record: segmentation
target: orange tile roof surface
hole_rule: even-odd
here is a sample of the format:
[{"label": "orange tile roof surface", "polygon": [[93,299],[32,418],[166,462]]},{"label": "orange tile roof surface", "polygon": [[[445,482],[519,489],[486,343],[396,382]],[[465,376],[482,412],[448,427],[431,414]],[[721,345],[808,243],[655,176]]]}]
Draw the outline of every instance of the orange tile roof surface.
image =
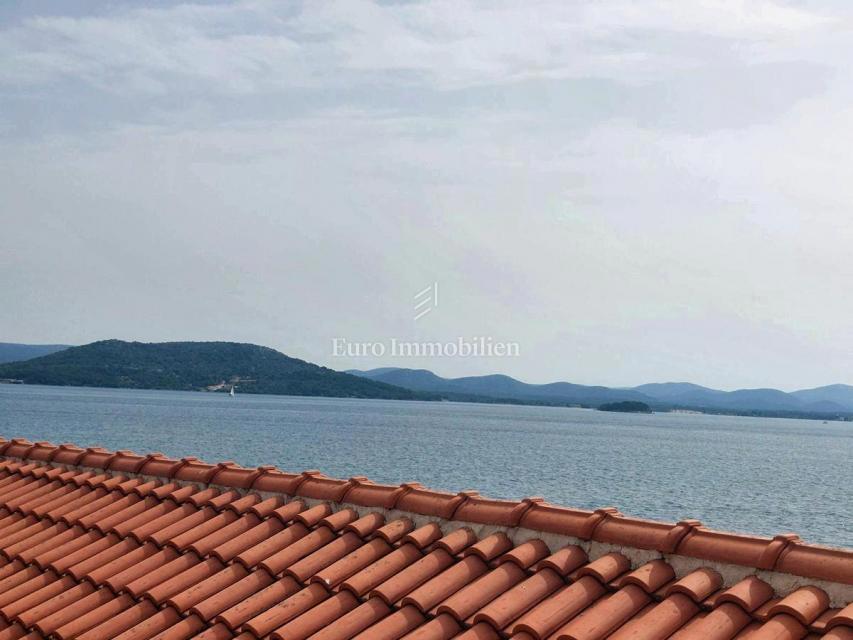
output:
[{"label": "orange tile roof surface", "polygon": [[0,640],[47,638],[93,640],[200,639],[361,640],[495,640],[509,637],[517,640],[798,639],[853,640],[853,551],[804,544],[793,534],[767,538],[710,531],[694,520],[673,524],[628,518],[611,509],[588,511],[558,507],[534,498],[518,502],[491,500],[472,492],[454,494],[428,490],[416,484],[379,485],[362,478],[338,480],[313,472],[290,474],[268,466],[249,470],[233,463],[207,464],[193,458],[171,459],[161,455],[0,439]]}]

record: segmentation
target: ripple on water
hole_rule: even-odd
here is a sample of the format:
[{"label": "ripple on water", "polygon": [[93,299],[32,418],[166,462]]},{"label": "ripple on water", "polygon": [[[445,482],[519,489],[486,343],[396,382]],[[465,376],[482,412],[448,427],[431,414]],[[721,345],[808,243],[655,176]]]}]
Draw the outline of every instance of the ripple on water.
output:
[{"label": "ripple on water", "polygon": [[627,514],[672,521],[692,516],[715,528],[771,535],[792,530],[811,542],[853,547],[853,424],[810,421],[678,414],[617,414],[565,408],[284,397],[155,391],[0,385],[0,435],[166,453],[173,456],[195,455],[210,461],[232,459],[244,465],[273,464],[288,470],[318,469],[337,478],[363,474],[378,482],[420,481],[427,486],[454,491],[475,488],[485,495],[513,499],[540,494],[552,502],[587,508],[614,505]]}]

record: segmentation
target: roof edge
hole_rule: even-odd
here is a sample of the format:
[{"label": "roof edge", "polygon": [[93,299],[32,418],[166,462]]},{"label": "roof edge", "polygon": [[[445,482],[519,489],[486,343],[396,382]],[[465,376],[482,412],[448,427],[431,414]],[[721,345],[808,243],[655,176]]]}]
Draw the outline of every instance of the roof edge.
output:
[{"label": "roof edge", "polygon": [[141,454],[126,450],[112,451],[99,447],[84,448],[71,444],[57,445],[46,441],[32,442],[24,438],[0,439],[0,456],[40,464],[49,463],[96,469],[117,473],[149,476],[190,483],[211,484],[246,491],[280,493],[295,497],[412,513],[431,518],[506,528],[517,528],[573,538],[582,541],[686,557],[853,586],[853,549],[809,544],[791,532],[769,537],[713,530],[696,520],[683,520],[676,523],[643,519],[625,515],[612,507],[590,510],[570,508],[545,502],[543,498],[533,497],[517,501],[487,498],[474,491],[454,493],[429,489],[415,482],[392,485],[375,483],[360,475],[347,480],[328,477],[315,470],[293,473],[280,470],[273,466],[247,468],[230,461],[215,464],[204,462],[194,457],[170,458],[161,453]]}]

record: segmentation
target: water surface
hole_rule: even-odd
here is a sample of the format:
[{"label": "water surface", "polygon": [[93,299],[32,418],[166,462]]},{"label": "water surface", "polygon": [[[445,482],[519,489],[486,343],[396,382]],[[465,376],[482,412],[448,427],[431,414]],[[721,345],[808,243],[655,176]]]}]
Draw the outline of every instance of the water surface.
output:
[{"label": "water surface", "polygon": [[365,475],[378,482],[393,483],[416,480],[430,487],[454,491],[473,488],[488,496],[515,499],[538,494],[559,504],[588,508],[616,505],[624,514],[671,521],[696,517],[711,527],[771,535],[792,530],[811,542],[853,547],[853,423],[676,414],[617,414],[570,408],[240,395],[184,392],[0,385],[0,435],[146,452],[159,451],[177,457],[192,455],[213,462],[230,459],[245,465],[274,464],[290,472],[315,468],[337,478]]}]

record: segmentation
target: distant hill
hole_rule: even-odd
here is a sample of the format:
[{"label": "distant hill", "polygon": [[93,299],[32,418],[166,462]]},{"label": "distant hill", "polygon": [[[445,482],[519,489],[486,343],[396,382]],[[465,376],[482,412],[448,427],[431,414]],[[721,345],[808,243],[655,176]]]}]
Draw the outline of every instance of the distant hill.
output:
[{"label": "distant hill", "polygon": [[507,399],[525,403],[567,405],[597,406],[604,403],[631,400],[646,402],[653,401],[650,397],[638,392],[604,387],[579,385],[563,382],[539,385],[525,383],[505,375],[494,375],[467,377],[450,379],[440,377],[429,371],[421,369],[382,368],[368,371],[351,370],[348,373],[415,390],[449,395],[452,399],[456,396],[475,396],[497,399]]},{"label": "distant hill", "polygon": [[73,347],[31,360],[0,365],[0,378],[22,379],[25,383],[38,384],[181,390],[199,390],[224,382],[236,382],[238,393],[259,393],[291,395],[396,399],[436,399],[434,396],[339,372],[288,356],[272,349],[251,344],[224,342],[192,342],[146,343],[105,340],[78,347]]},{"label": "distant hill", "polygon": [[669,383],[652,383],[633,387],[634,391],[640,392],[658,400],[678,403],[686,401],[702,403],[714,401],[726,392],[716,390],[690,383]]},{"label": "distant hill", "polygon": [[9,362],[22,361],[50,354],[62,350],[67,349],[70,345],[51,344],[49,345],[38,345],[0,342],[0,364]]},{"label": "distant hill", "polygon": [[457,378],[442,378],[427,370],[386,367],[367,371],[351,370],[351,374],[416,390],[438,393],[451,397],[466,394],[494,400],[501,398],[516,402],[543,404],[578,405],[598,407],[604,404],[616,402],[643,402],[658,410],[691,409],[722,413],[740,413],[762,415],[821,417],[850,416],[853,412],[853,386],[835,385],[790,393],[774,389],[747,389],[732,391],[721,391],[685,382],[653,383],[631,388],[615,388],[580,385],[564,382],[537,385],[525,383],[504,375],[492,375]]},{"label": "distant hill", "polygon": [[853,387],[846,385],[834,385],[788,393],[774,389],[744,389],[727,392],[708,388],[688,383],[656,383],[642,385],[632,389],[641,392],[660,402],[666,402],[678,407],[698,407],[721,410],[749,410],[830,413],[844,413],[853,412]]},{"label": "distant hill", "polygon": [[826,403],[847,408],[853,407],[853,386],[841,384],[837,384],[817,388],[795,391],[790,394],[805,403],[813,405],[822,405],[826,406]]},{"label": "distant hill", "polygon": [[688,383],[656,383],[632,388],[657,400],[680,406],[692,406],[722,409],[793,410],[803,409],[803,403],[789,394],[773,389],[753,389],[728,392],[712,389]]}]

